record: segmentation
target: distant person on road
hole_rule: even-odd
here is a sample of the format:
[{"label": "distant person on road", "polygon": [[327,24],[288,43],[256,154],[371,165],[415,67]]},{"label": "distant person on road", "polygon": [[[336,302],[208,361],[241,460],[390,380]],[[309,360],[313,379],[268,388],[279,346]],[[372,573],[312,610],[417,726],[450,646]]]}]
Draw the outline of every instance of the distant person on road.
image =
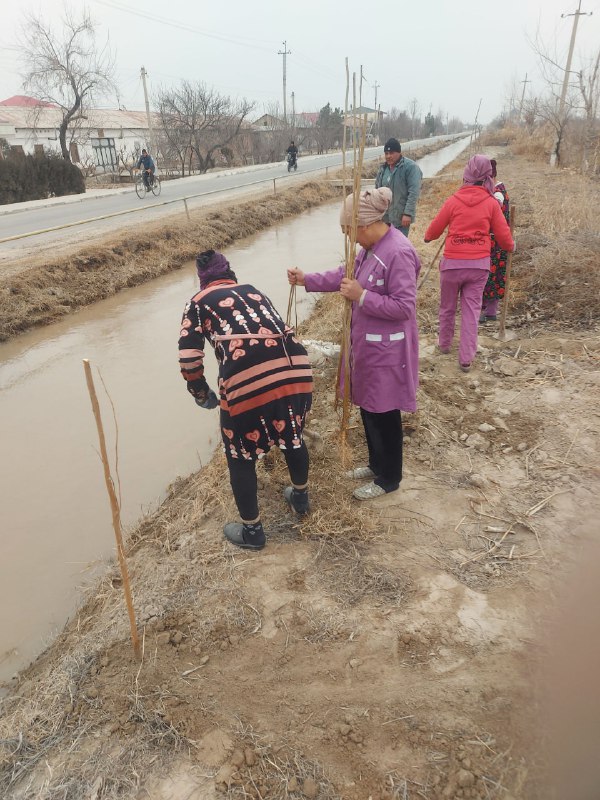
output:
[{"label": "distant person on road", "polygon": [[416,162],[402,155],[400,142],[394,138],[390,138],[384,145],[385,164],[380,167],[375,180],[375,188],[388,187],[392,192],[392,201],[388,212],[385,216],[383,221],[391,224],[407,236],[411,225],[415,218],[417,204],[421,190],[422,172]]},{"label": "distant person on road", "polygon": [[460,369],[464,372],[469,372],[477,350],[477,328],[482,305],[482,295],[490,269],[491,233],[502,250],[514,250],[515,244],[494,192],[491,160],[483,155],[475,155],[468,161],[463,174],[463,186],[446,201],[425,232],[425,243],[439,238],[448,226],[448,233],[440,266],[439,346],[441,353],[449,354],[454,335],[457,303],[460,296],[461,312],[460,339],[458,357]]},{"label": "distant person on road", "polygon": [[287,155],[288,161],[292,166],[296,163],[298,154],[298,149],[293,140],[292,140],[286,151]]},{"label": "distant person on road", "polygon": [[135,168],[139,169],[143,166],[142,176],[145,187],[149,190],[154,178],[155,165],[153,160],[146,149],[142,149],[140,157]]},{"label": "distant person on road", "polygon": [[[500,247],[492,234],[492,239],[490,273],[483,294],[483,303],[479,322],[483,323],[496,320],[500,301],[504,297],[506,268],[508,253]],[[507,190],[503,182],[495,180],[494,191],[494,196],[499,203],[505,219],[509,223],[510,202]],[[497,164],[495,159],[491,159],[492,171],[492,178],[497,179]]]},{"label": "distant person on road", "polygon": [[[291,483],[284,491],[284,497],[291,509],[301,516],[309,512],[308,481],[309,457],[303,435],[306,416],[311,407],[313,384],[312,373],[306,351],[264,293],[247,283],[239,283],[225,256],[212,250],[199,253],[196,262],[201,287],[185,307],[179,339],[179,358],[181,373],[197,405],[205,409],[220,407],[220,427],[234,498],[242,521],[225,524],[224,534],[228,541],[241,548],[260,551],[265,545],[266,539],[258,508],[255,463],[273,447],[281,448],[287,464]],[[218,361],[218,395],[209,387],[204,374],[204,352],[207,339]]]},{"label": "distant person on road", "polygon": [[[353,496],[362,502],[399,490],[402,474],[403,440],[401,411],[416,412],[416,393],[418,385],[418,333],[416,315],[417,278],[420,268],[419,258],[411,242],[390,224],[382,222],[392,199],[391,191],[386,187],[362,191],[359,196],[357,240],[362,247],[354,262],[354,277],[346,278],[344,266],[322,273],[306,274],[298,268],[287,269],[289,284],[304,286],[308,292],[337,292],[352,302],[351,335],[351,401],[359,407],[364,428],[369,460],[367,465],[359,466],[346,475],[350,478],[370,480],[354,490]],[[340,215],[341,230],[349,237],[352,223],[354,198],[351,193],[343,203]]]}]

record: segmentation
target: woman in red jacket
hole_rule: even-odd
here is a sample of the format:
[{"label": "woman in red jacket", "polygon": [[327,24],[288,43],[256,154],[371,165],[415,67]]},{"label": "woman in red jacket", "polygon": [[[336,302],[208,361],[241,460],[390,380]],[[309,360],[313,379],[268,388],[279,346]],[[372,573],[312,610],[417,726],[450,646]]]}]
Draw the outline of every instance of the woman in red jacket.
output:
[{"label": "woman in red jacket", "polygon": [[492,163],[485,155],[475,155],[469,161],[463,173],[463,186],[446,201],[425,232],[425,243],[439,238],[445,229],[449,229],[440,266],[439,346],[442,353],[449,353],[454,335],[457,303],[459,296],[461,304],[461,322],[458,360],[461,370],[468,372],[477,350],[477,328],[482,305],[482,295],[490,269],[491,232],[502,250],[513,251],[515,246],[509,227],[493,194]]}]

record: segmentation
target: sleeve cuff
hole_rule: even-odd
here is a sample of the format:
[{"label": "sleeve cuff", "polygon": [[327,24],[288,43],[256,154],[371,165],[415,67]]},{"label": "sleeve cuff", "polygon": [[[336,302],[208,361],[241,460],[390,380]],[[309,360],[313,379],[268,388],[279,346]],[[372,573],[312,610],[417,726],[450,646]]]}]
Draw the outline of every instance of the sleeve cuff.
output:
[{"label": "sleeve cuff", "polygon": [[364,303],[367,293],[367,289],[364,289],[360,297],[359,302],[359,306],[362,307]]}]

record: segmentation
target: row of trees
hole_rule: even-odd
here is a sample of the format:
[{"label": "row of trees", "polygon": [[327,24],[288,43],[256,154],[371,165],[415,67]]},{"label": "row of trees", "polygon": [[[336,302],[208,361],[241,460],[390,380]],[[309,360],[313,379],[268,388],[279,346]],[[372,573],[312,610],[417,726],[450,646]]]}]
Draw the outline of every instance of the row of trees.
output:
[{"label": "row of trees", "polygon": [[[179,86],[159,89],[153,100],[160,122],[156,135],[157,154],[164,162],[176,164],[181,175],[191,171],[203,172],[219,164],[242,160],[257,162],[281,158],[291,137],[299,144],[321,153],[340,146],[343,135],[343,113],[329,103],[322,107],[314,125],[300,124],[293,118],[288,125],[274,125],[267,136],[253,132],[248,122],[255,105],[245,100],[235,101],[200,82],[182,81]],[[59,32],[33,14],[26,17],[22,47],[25,89],[37,99],[59,107],[61,114],[58,139],[63,159],[71,161],[71,143],[78,141],[78,128],[83,132],[86,112],[100,98],[116,92],[114,77],[114,59],[108,48],[97,46],[95,25],[86,10],[79,15],[66,8]],[[460,130],[463,126],[460,120],[444,118],[441,111],[434,115],[429,111],[422,121],[418,101],[413,99],[406,110],[393,109],[374,124],[372,133],[382,141],[392,135],[404,139]],[[281,119],[281,114],[273,114],[274,119]]]}]

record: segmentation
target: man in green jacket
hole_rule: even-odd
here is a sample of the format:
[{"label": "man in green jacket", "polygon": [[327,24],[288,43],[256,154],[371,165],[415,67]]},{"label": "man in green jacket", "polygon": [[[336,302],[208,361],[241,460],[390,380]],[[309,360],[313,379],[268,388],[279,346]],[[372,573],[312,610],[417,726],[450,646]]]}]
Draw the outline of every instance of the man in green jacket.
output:
[{"label": "man in green jacket", "polygon": [[380,167],[375,180],[376,188],[387,186],[392,192],[393,197],[390,207],[383,220],[399,229],[404,235],[408,236],[410,225],[415,220],[416,208],[421,188],[422,172],[416,162],[402,155],[400,142],[394,138],[390,138],[384,145],[385,164]]}]

